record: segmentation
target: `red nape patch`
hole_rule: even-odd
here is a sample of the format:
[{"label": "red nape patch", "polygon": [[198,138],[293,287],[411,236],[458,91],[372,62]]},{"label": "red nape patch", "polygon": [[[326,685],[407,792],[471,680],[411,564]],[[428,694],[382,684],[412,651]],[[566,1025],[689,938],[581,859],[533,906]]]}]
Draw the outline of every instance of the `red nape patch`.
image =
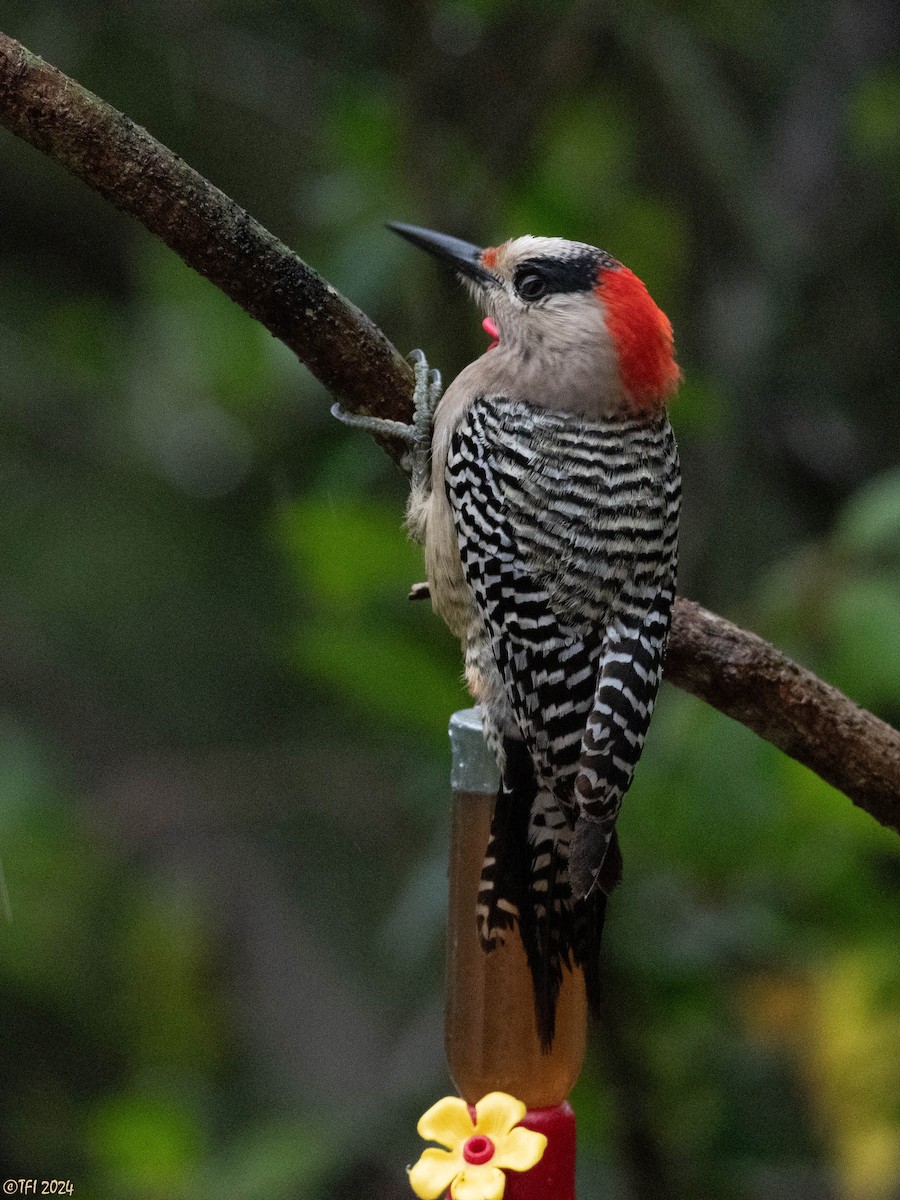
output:
[{"label": "red nape patch", "polygon": [[482,265],[490,269],[495,266],[499,248],[489,247],[484,249],[481,256]]},{"label": "red nape patch", "polygon": [[680,379],[680,372],[674,358],[674,347],[671,323],[651,298],[643,282],[627,268],[618,266],[601,270],[595,291],[604,306],[607,327],[616,345],[622,383],[639,408],[652,408],[662,404],[673,394]]}]

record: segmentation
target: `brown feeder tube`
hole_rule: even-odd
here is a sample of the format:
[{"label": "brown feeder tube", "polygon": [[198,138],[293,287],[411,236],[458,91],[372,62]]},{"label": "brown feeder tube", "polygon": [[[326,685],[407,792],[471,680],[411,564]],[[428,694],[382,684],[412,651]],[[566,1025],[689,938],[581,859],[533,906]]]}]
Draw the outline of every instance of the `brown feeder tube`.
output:
[{"label": "brown feeder tube", "polygon": [[574,1200],[574,1117],[566,1099],[581,1070],[586,1047],[587,1009],[583,974],[579,969],[564,972],[557,1013],[556,1035],[550,1053],[542,1052],[536,1026],[532,983],[522,943],[516,931],[492,953],[483,952],[476,934],[475,915],[478,887],[499,779],[496,765],[484,741],[479,708],[455,712],[450,723],[453,801],[449,877],[449,903],[445,1048],[451,1077],[469,1106],[491,1091],[503,1091],[526,1103],[528,1112],[521,1124],[547,1134],[549,1140],[543,1159],[528,1173],[508,1172],[504,1200]]}]

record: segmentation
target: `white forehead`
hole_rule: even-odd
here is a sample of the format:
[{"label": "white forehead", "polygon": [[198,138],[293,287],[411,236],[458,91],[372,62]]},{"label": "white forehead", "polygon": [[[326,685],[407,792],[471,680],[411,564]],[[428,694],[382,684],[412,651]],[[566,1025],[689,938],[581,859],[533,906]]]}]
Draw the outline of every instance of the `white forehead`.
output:
[{"label": "white forehead", "polygon": [[572,257],[579,257],[586,253],[597,253],[596,248],[584,243],[572,241],[557,237],[539,237],[531,235],[524,235],[510,240],[495,249],[494,268],[511,274],[521,262],[536,258],[564,259]]}]

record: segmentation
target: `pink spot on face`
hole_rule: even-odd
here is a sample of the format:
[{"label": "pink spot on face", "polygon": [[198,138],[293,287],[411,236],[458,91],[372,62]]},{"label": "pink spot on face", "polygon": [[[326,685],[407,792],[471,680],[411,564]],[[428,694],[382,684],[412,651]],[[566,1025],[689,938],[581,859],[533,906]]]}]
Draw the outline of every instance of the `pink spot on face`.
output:
[{"label": "pink spot on face", "polygon": [[475,1165],[481,1165],[489,1161],[493,1157],[495,1150],[494,1144],[489,1137],[482,1135],[475,1135],[467,1139],[463,1146],[463,1156],[466,1162]]},{"label": "pink spot on face", "polygon": [[484,249],[481,256],[482,265],[488,268],[492,268],[495,266],[498,253],[498,248],[493,247],[489,247]]},{"label": "pink spot on face", "polygon": [[485,331],[492,340],[488,348],[489,350],[495,348],[499,343],[499,332],[494,321],[490,317],[486,317],[482,322],[482,326]]}]

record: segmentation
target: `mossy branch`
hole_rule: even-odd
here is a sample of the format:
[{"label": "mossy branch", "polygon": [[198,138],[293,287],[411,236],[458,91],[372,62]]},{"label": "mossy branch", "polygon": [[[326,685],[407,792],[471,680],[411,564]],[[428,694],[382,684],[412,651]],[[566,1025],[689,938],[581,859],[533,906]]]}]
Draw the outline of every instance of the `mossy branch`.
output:
[{"label": "mossy branch", "polygon": [[[372,321],[247,213],[133,121],[0,32],[0,123],[69,169],[117,207],[129,213],[284,342],[346,408],[396,420],[410,420],[413,377],[410,366]],[[720,709],[813,770],[883,824],[900,832],[900,733],[780,653],[767,642],[685,599],[676,601],[666,672],[667,679]],[[392,443],[385,448],[396,456],[403,447]]]}]

